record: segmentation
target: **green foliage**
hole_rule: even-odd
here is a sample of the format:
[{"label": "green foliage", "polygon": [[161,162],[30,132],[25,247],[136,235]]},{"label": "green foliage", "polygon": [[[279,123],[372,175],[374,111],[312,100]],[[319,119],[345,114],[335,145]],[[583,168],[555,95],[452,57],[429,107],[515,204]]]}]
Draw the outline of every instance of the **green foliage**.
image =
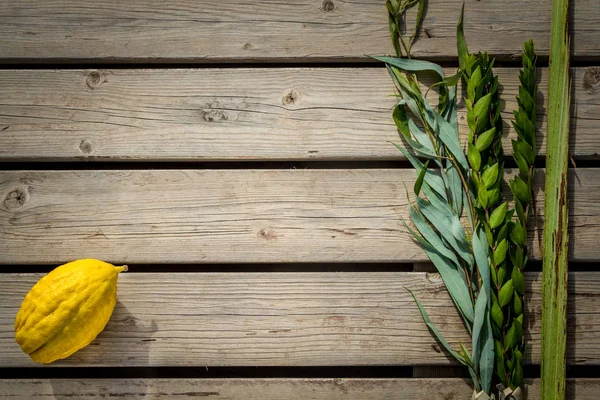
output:
[{"label": "green foliage", "polygon": [[[398,92],[393,117],[404,145],[394,144],[414,166],[417,176],[414,186],[415,201],[408,207],[412,227],[404,220],[404,225],[435,265],[472,339],[471,354],[461,343],[460,350],[453,349],[430,320],[424,307],[413,294],[426,325],[449,353],[468,368],[476,390],[490,393],[493,373],[508,387],[516,388],[522,384],[524,343],[523,334],[523,301],[525,282],[522,271],[527,261],[527,223],[533,197],[532,189],[535,155],[535,102],[537,91],[533,42],[525,43],[518,101],[519,109],[514,112],[517,139],[512,142],[514,155],[519,172],[509,183],[515,203],[513,210],[504,199],[502,184],[504,177],[504,153],[501,137],[503,128],[497,78],[493,73],[494,60],[485,53],[469,54],[463,31],[463,11],[457,29],[457,40],[460,70],[456,75],[447,78],[439,65],[430,62],[410,59],[410,48],[416,36],[416,31],[406,43],[401,32],[401,22],[407,9],[418,3],[417,32],[423,16],[424,0],[387,0],[392,37],[398,57],[373,57],[385,63]],[[465,84],[465,102],[469,131],[465,155],[460,143],[456,111],[456,85],[461,77]],[[438,79],[428,90],[435,88],[439,93],[439,105],[432,108],[419,84],[418,74],[424,71],[434,72]],[[461,225],[462,214],[467,216],[469,227]]]},{"label": "green foliage", "polygon": [[524,346],[522,334],[517,334],[521,325],[515,322],[523,314],[523,297],[525,286],[522,270],[527,259],[526,228],[533,195],[532,190],[536,144],[535,128],[537,87],[535,72],[536,58],[531,40],[524,45],[523,68],[520,74],[520,85],[517,101],[519,108],[514,114],[513,125],[517,133],[517,139],[513,141],[514,157],[520,173],[510,181],[509,186],[514,197],[517,220],[513,221],[514,210],[508,210],[508,203],[497,204],[503,197],[501,183],[503,179],[504,163],[504,153],[501,142],[502,122],[500,116],[500,100],[498,90],[498,80],[493,73],[494,60],[485,53],[473,54],[468,53],[460,20],[457,33],[459,56],[464,81],[467,89],[465,100],[469,130],[467,150],[472,182],[476,190],[477,198],[474,202],[477,223],[474,230],[485,232],[488,240],[494,296],[490,311],[494,326],[494,339],[503,345],[502,351],[496,351],[495,373],[505,386],[515,389],[522,384],[522,357]]},{"label": "green foliage", "polygon": [[[398,103],[394,109],[393,117],[405,146],[396,145],[411,163],[417,174],[414,190],[416,198],[408,209],[413,228],[404,222],[407,229],[424,250],[436,267],[467,329],[472,336],[472,355],[462,344],[460,350],[452,349],[430,320],[423,305],[415,298],[424,320],[431,331],[452,356],[467,367],[474,381],[475,388],[489,393],[494,367],[494,345],[489,312],[491,301],[490,269],[488,261],[489,245],[485,233],[472,236],[473,226],[466,228],[461,224],[461,216],[466,212],[469,221],[474,221],[474,210],[472,202],[476,199],[474,187],[468,184],[470,159],[480,155],[473,142],[472,149],[466,157],[460,144],[456,111],[456,77],[446,78],[442,67],[430,62],[394,57],[374,57],[386,63],[388,71],[398,90]],[[437,107],[432,107],[420,89],[417,74],[423,71],[433,71],[439,79],[433,86],[439,91],[439,103]],[[500,171],[500,165],[489,164],[482,173],[480,189],[488,195],[487,188],[497,188]],[[484,149],[492,145],[484,138],[478,145]],[[497,196],[491,190],[488,197],[493,200]]]},{"label": "green foliage", "polygon": [[514,326],[516,336],[509,338],[510,346],[506,346],[504,360],[506,371],[502,380],[504,385],[515,389],[522,385],[522,362],[525,345],[522,333],[522,324],[525,287],[525,280],[522,272],[526,264],[528,251],[526,242],[527,236],[527,227],[530,212],[533,208],[533,180],[535,173],[534,165],[536,152],[536,104],[537,92],[536,59],[533,41],[525,42],[522,57],[522,69],[519,76],[520,81],[519,94],[517,98],[519,109],[514,111],[514,118],[512,124],[517,134],[517,139],[512,141],[513,155],[518,167],[518,173],[509,183],[515,204],[517,220],[510,224],[511,232],[509,236],[510,268],[510,281],[513,287],[512,296],[512,301],[503,306],[505,323],[504,328],[510,327],[507,336],[512,332]]}]

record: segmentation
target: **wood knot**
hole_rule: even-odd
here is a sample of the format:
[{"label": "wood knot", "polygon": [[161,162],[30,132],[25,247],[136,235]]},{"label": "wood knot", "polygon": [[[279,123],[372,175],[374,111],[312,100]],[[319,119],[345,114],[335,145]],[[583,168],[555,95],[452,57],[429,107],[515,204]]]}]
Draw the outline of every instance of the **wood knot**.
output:
[{"label": "wood knot", "polygon": [[137,326],[138,320],[136,317],[132,316],[127,316],[122,322],[123,325],[129,327],[133,327]]},{"label": "wood knot", "polygon": [[265,240],[273,240],[277,238],[277,235],[272,229],[268,228],[262,228],[258,233],[258,237]]},{"label": "wood knot", "polygon": [[335,5],[333,1],[331,0],[324,0],[322,4],[322,10],[325,12],[330,12],[334,10],[335,9]]},{"label": "wood knot", "polygon": [[224,111],[222,107],[218,101],[213,101],[215,102],[205,104],[203,109],[199,112],[202,118],[205,122],[213,122],[226,121],[229,119],[229,115]]},{"label": "wood knot", "polygon": [[285,105],[289,105],[293,104],[297,101],[299,97],[299,93],[295,90],[291,90],[283,97],[282,102]]},{"label": "wood knot", "polygon": [[92,71],[87,74],[86,79],[86,84],[89,88],[93,90],[101,85],[105,82],[105,78],[103,74],[98,71]]},{"label": "wood knot", "polygon": [[254,46],[249,42],[248,42],[242,47],[247,50],[248,50],[252,48]]},{"label": "wood knot", "polygon": [[6,209],[10,210],[14,210],[19,208],[24,205],[28,198],[28,193],[21,188],[17,188],[8,193],[3,203]]},{"label": "wood knot", "polygon": [[600,81],[600,67],[588,67],[585,72],[582,85],[584,90],[585,90],[589,93],[595,93],[595,87]]},{"label": "wood knot", "polygon": [[80,151],[84,154],[87,155],[91,154],[93,150],[92,144],[89,140],[85,139],[84,139],[80,141],[79,147]]}]

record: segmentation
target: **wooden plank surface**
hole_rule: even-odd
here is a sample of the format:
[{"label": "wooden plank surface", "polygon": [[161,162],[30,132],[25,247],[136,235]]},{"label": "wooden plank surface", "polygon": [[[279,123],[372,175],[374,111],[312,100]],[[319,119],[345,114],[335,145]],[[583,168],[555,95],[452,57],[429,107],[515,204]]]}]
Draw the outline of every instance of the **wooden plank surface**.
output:
[{"label": "wooden plank surface", "polygon": [[[21,399],[94,399],[98,397],[187,399],[194,397],[235,400],[375,400],[398,399],[399,397],[414,400],[428,400],[432,399],[461,400],[469,398],[472,390],[466,381],[459,379],[401,379],[393,378],[371,379],[349,378],[325,379],[320,378],[304,379],[282,378],[280,379],[94,379],[76,380],[72,379],[34,380],[0,380],[0,398]],[[600,379],[568,379],[567,388],[567,398],[571,400],[595,400],[600,387]],[[536,380],[526,380],[528,400],[541,400],[539,394],[540,381]]]},{"label": "wooden plank surface", "polygon": [[[295,69],[230,69],[90,70],[0,70],[0,161],[142,160],[153,161],[176,160],[301,160],[402,159],[401,153],[387,141],[400,141],[391,117],[393,85],[384,68],[352,69],[299,68]],[[600,67],[573,69],[574,98],[571,149],[574,158],[597,158],[600,151]],[[505,147],[509,154],[512,149],[510,141],[515,135],[510,123],[518,89],[518,69],[497,69],[505,102]],[[538,139],[540,155],[545,151],[545,102],[547,89],[547,69],[539,70],[541,90],[538,111],[540,132]],[[459,116],[464,138],[467,132],[464,107],[460,102]],[[432,90],[430,100],[438,102]]]},{"label": "wooden plank surface", "polygon": [[[424,304],[434,322],[453,346],[470,341],[437,273],[380,272],[302,273],[125,273],[119,278],[118,303],[110,322],[94,343],[71,357],[51,366],[276,366],[375,365],[418,365],[447,364],[455,362],[442,351],[423,323],[418,310],[406,287],[411,288]],[[600,309],[596,306],[600,292],[600,272],[578,272],[569,274],[570,301],[568,313],[569,348],[567,353],[569,364],[596,365],[600,363]],[[41,274],[0,274],[0,367],[35,366],[14,341],[14,318],[24,296]],[[526,358],[528,362],[540,363],[541,280],[539,274],[527,274],[527,341]]]},{"label": "wooden plank surface", "polygon": [[[428,259],[402,225],[401,218],[407,219],[407,188],[412,188],[415,177],[413,169],[292,170],[162,170],[0,171],[0,264],[57,264],[78,258],[91,257],[119,263],[247,263],[270,262],[422,262]],[[600,203],[596,200],[600,189],[600,176],[596,170],[580,168],[570,178],[571,260],[600,260],[597,235],[600,218]],[[543,171],[539,171],[536,183],[539,217],[543,219]],[[530,234],[533,258],[538,258],[537,240]]]},{"label": "wooden plank surface", "polygon": [[[25,0],[19,1],[1,0],[0,5],[0,62],[74,62],[82,60],[98,62],[142,62],[281,61],[307,61],[366,60],[365,54],[388,54],[392,52],[388,28],[387,11],[383,2],[368,0],[298,0],[290,2],[271,0],[239,0],[209,1],[172,0],[167,6],[160,0],[105,1],[81,0]],[[467,1],[465,15],[465,32],[471,51],[486,50],[505,59],[518,55],[524,41],[533,38],[540,55],[548,54],[551,3],[531,0],[501,0],[495,1]],[[456,28],[462,0],[430,0],[421,38],[414,47],[413,55],[420,57],[456,57]],[[600,50],[597,0],[575,0],[573,7],[573,58],[598,58]]]}]

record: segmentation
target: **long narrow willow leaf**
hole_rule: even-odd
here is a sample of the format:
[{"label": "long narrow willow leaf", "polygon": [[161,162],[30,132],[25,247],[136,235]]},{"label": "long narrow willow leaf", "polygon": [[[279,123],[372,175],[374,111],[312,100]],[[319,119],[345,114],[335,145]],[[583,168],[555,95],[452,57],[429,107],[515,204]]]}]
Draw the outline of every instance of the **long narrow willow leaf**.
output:
[{"label": "long narrow willow leaf", "polygon": [[568,29],[568,0],[553,0],[552,5],[550,48],[547,141],[545,196],[545,221],[543,239],[543,273],[541,391],[540,397],[545,400],[565,400],[566,346],[566,307],[567,303],[568,239],[567,177],[570,110],[570,80],[569,76],[570,44]]}]

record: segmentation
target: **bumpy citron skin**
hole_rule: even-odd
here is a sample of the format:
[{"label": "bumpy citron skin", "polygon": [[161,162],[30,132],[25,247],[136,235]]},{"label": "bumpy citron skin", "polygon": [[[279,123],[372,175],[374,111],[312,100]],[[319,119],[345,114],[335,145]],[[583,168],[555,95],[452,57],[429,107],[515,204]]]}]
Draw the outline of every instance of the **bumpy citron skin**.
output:
[{"label": "bumpy citron skin", "polygon": [[91,343],[106,325],[115,307],[118,274],[127,267],[116,267],[111,264],[95,259],[81,259],[58,267],[38,281],[26,296],[16,317],[15,324],[15,337],[22,350],[29,355],[34,362],[48,363],[65,358]]}]

